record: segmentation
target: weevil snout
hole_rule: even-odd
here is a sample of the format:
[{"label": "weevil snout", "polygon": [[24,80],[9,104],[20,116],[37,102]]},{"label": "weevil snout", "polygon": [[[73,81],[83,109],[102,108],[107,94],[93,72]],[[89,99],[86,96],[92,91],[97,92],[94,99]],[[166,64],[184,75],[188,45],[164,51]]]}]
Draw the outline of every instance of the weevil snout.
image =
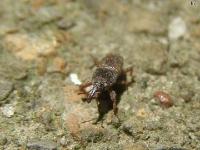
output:
[{"label": "weevil snout", "polygon": [[92,88],[89,90],[87,100],[88,103],[91,102],[92,99],[97,98],[99,93],[102,91],[103,87],[100,83],[96,83],[94,84],[93,84]]},{"label": "weevil snout", "polygon": [[93,86],[92,88],[88,93],[87,101],[88,103],[94,98],[97,91],[97,90],[96,86]]}]

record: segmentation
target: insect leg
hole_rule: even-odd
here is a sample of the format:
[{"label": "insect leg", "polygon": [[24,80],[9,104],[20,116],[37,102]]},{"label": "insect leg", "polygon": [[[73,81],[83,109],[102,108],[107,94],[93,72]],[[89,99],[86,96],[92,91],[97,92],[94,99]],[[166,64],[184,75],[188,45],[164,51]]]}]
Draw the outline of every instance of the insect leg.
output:
[{"label": "insect leg", "polygon": [[93,82],[88,82],[81,84],[79,87],[82,89],[83,89],[93,84],[91,83]]},{"label": "insect leg", "polygon": [[92,58],[93,64],[89,67],[92,68],[95,66],[97,66],[98,67],[100,63],[100,62],[95,56],[91,55],[89,56]]},{"label": "insect leg", "polygon": [[133,67],[132,66],[127,68],[124,70],[124,72],[125,74],[130,73],[130,76],[133,76]]},{"label": "insect leg", "polygon": [[87,91],[84,89],[87,88],[87,87],[92,85],[92,82],[88,82],[84,83],[80,85],[79,86],[80,92],[77,94],[87,94]]},{"label": "insect leg", "polygon": [[113,89],[110,93],[111,100],[113,101],[113,111],[116,116],[118,110],[117,106],[116,93]]},{"label": "insect leg", "polygon": [[123,73],[126,77],[129,72],[131,79],[130,81],[127,81],[127,76],[126,79],[121,81],[121,84],[125,85],[125,86],[127,90],[128,86],[130,86],[134,81],[133,71],[133,67],[131,67],[133,66],[129,67],[124,70],[123,69]]}]

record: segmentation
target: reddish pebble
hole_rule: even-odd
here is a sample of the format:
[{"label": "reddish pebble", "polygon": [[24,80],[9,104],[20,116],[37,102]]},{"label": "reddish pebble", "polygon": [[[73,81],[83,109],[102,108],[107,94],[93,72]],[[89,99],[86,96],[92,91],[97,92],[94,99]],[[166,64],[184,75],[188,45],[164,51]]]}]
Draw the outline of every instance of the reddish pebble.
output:
[{"label": "reddish pebble", "polygon": [[154,96],[159,102],[163,107],[168,108],[172,106],[173,104],[173,102],[169,94],[166,93],[162,91],[158,91],[154,93]]}]

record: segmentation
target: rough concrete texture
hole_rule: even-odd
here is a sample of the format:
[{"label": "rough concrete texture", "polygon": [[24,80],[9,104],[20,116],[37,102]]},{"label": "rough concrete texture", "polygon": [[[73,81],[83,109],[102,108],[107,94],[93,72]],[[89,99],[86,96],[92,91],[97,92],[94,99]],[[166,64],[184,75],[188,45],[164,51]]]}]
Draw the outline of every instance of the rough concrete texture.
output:
[{"label": "rough concrete texture", "polygon": [[[195,150],[200,149],[200,45],[199,41],[200,35],[200,1],[193,2],[180,0],[172,1],[156,0],[47,0],[19,0],[15,2],[11,0],[0,0],[0,7],[0,135],[0,149],[13,150],[35,149],[40,150],[46,149],[71,150],[79,149],[94,150],[171,150],[180,149]],[[134,82],[122,95],[118,104],[118,117],[114,116],[112,111],[108,111],[96,124],[99,114],[95,100],[89,104],[81,101],[82,95],[78,95],[78,87],[71,79],[70,74],[75,74],[82,83],[90,80],[94,69],[92,56],[100,59],[110,52],[118,53],[124,57],[124,69],[132,65],[134,69]],[[162,107],[154,95],[158,91],[166,92],[173,100],[173,106],[166,108]]]}]

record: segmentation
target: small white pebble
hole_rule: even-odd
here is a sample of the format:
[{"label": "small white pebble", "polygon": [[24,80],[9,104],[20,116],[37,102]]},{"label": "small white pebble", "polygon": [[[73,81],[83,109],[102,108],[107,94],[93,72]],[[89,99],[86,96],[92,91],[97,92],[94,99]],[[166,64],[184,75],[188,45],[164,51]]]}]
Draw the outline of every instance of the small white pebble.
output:
[{"label": "small white pebble", "polygon": [[175,40],[185,35],[186,31],[186,25],[184,21],[181,17],[177,17],[173,19],[169,25],[169,31],[168,35],[169,39],[174,40]]},{"label": "small white pebble", "polygon": [[67,142],[65,136],[63,136],[60,140],[60,144],[64,146],[68,143]]},{"label": "small white pebble", "polygon": [[77,74],[73,73],[72,72],[69,76],[71,81],[76,85],[80,85],[81,83],[81,82],[78,78]]},{"label": "small white pebble", "polygon": [[31,87],[27,86],[25,86],[24,89],[28,92],[30,93],[31,91]]},{"label": "small white pebble", "polygon": [[9,104],[7,104],[3,107],[1,107],[1,110],[4,116],[5,115],[7,117],[12,117],[14,114],[14,109],[13,105]]},{"label": "small white pebble", "polygon": [[131,108],[130,104],[125,104],[124,106],[124,110],[127,111]]}]

